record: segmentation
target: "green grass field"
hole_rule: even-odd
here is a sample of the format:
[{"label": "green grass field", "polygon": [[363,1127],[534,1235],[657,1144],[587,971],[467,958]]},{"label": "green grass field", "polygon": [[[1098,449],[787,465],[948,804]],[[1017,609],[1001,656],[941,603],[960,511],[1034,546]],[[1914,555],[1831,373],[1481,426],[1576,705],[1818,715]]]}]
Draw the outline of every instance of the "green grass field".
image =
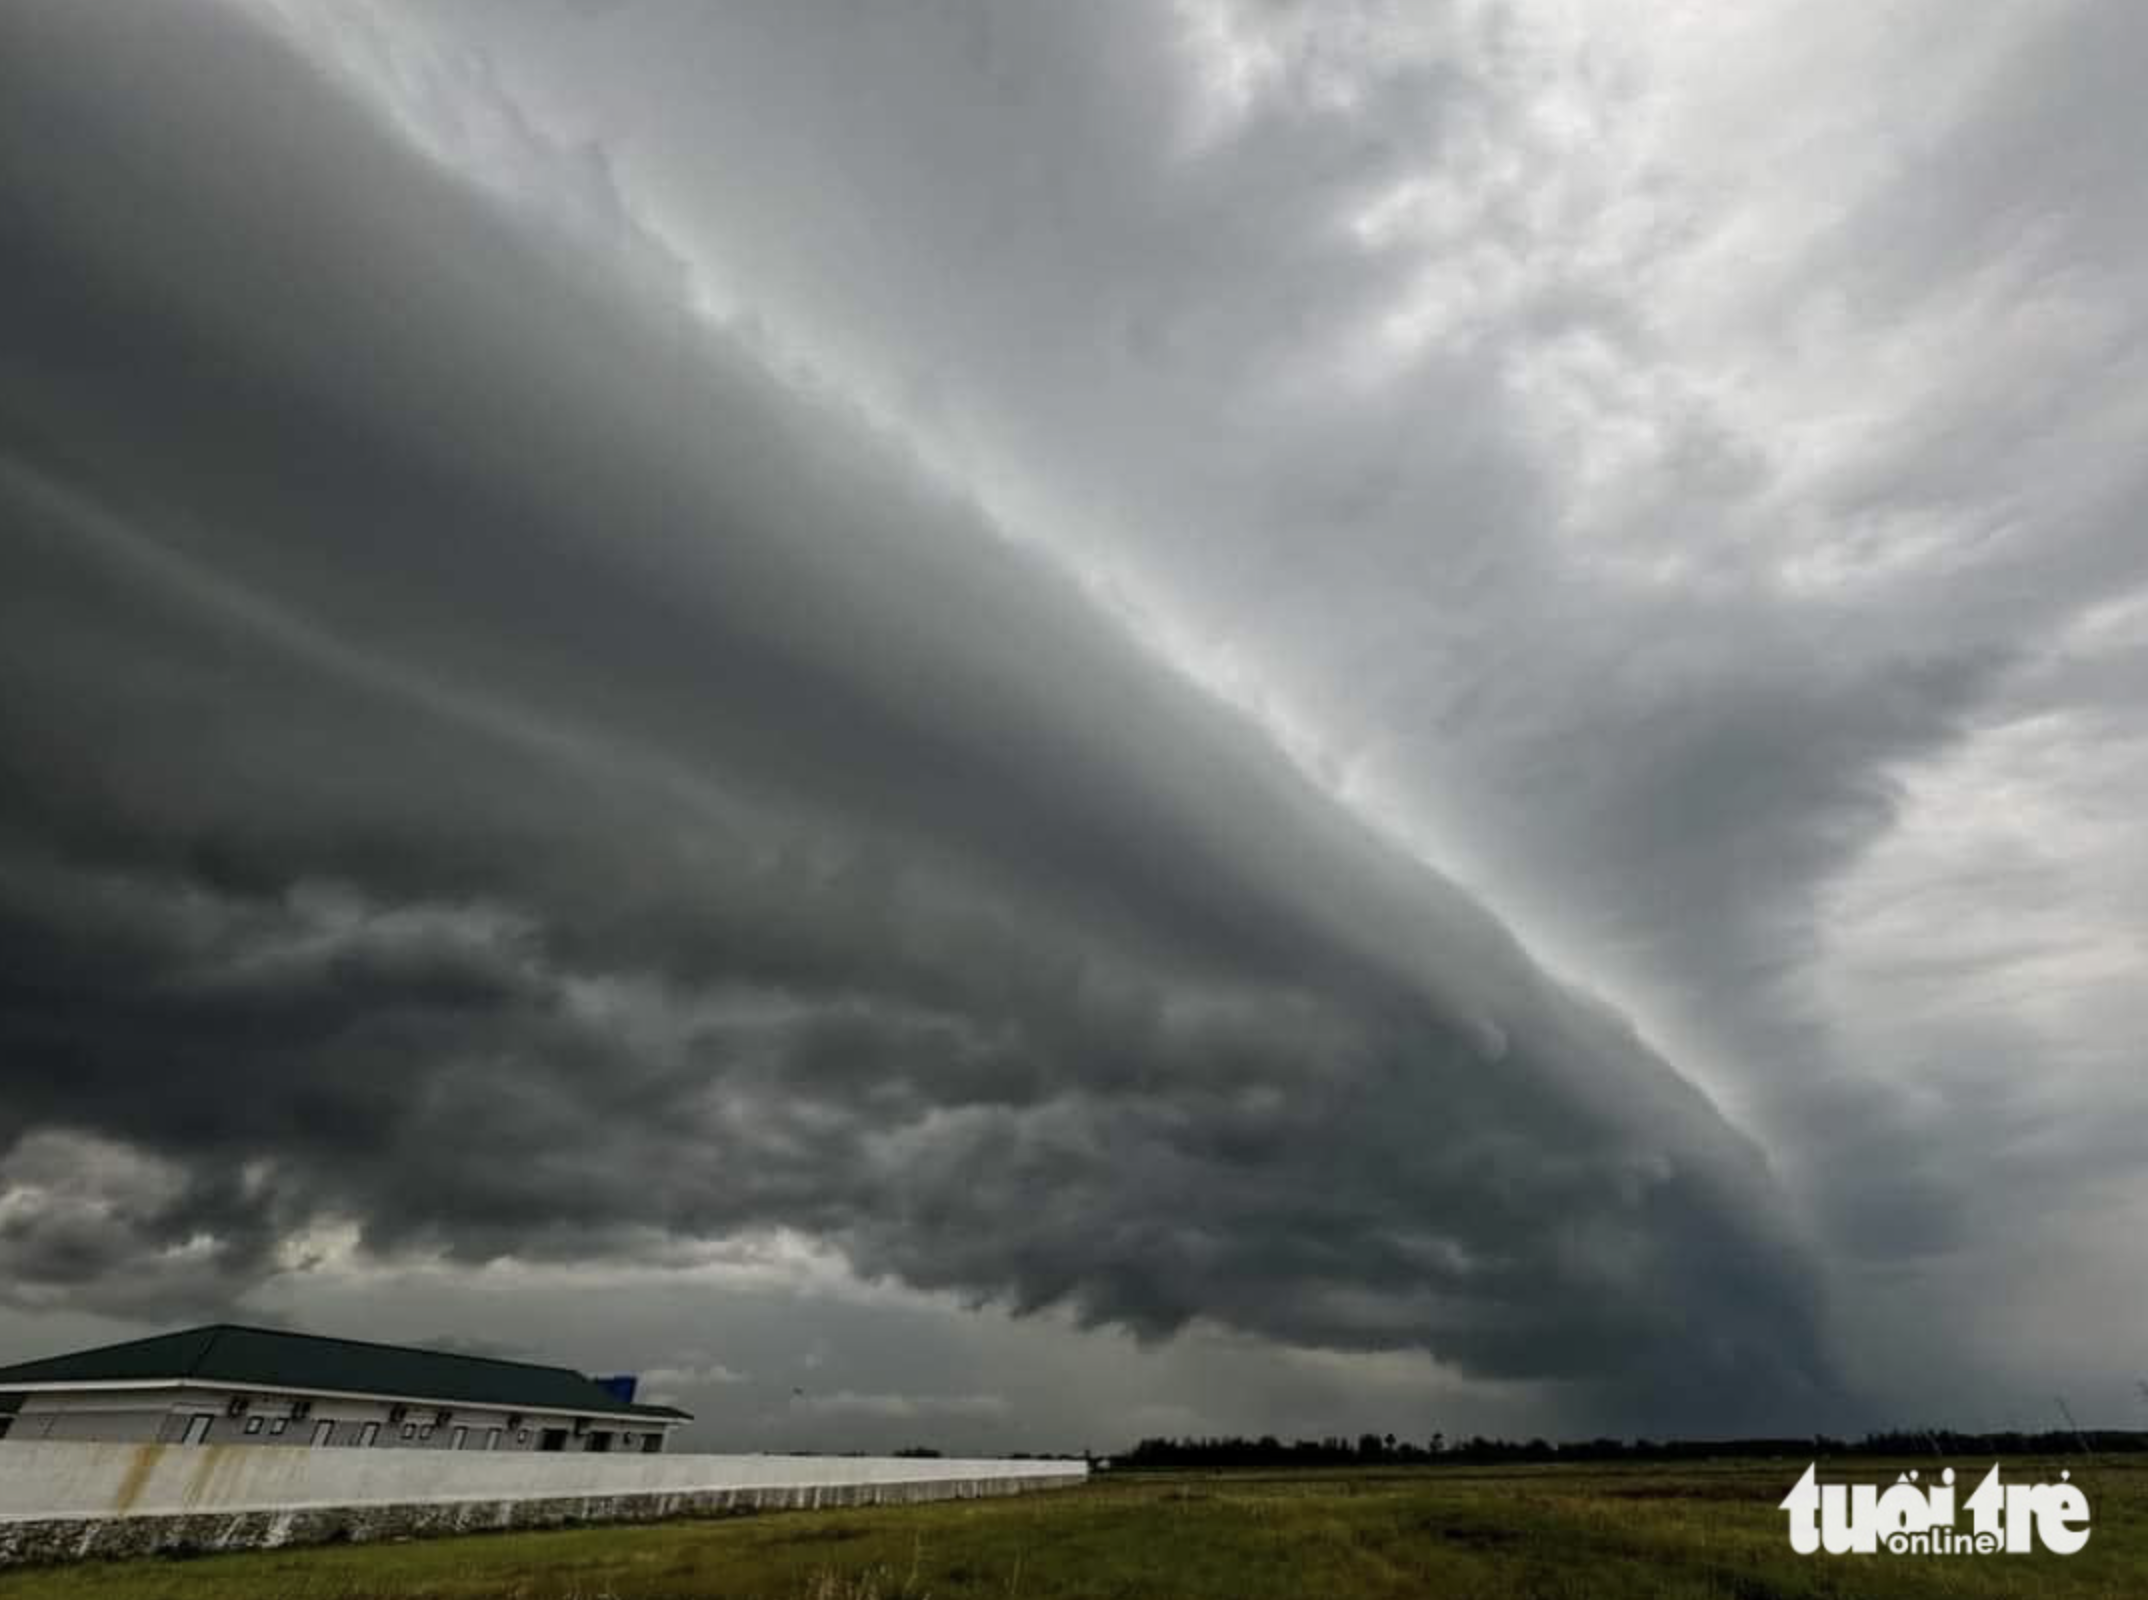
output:
[{"label": "green grass field", "polygon": [[[849,1511],[775,1513],[715,1520],[44,1569],[0,1574],[0,1600],[104,1596],[167,1600],[334,1600],[373,1596],[450,1600],[631,1600],[661,1596],[775,1600],[888,1600],[1188,1596],[1230,1600],[1456,1596],[1664,1597],[1887,1596],[2148,1596],[2148,1466],[2068,1463],[2092,1500],[2093,1538],[2078,1556],[1795,1557],[1776,1506],[1804,1462],[1743,1462],[1672,1467],[1460,1469],[1105,1477],[1085,1488],[1014,1499]],[[1858,1462],[1833,1476],[1885,1482],[1880,1465]],[[2042,1476],[2040,1464],[2021,1462],[2019,1477]]]}]

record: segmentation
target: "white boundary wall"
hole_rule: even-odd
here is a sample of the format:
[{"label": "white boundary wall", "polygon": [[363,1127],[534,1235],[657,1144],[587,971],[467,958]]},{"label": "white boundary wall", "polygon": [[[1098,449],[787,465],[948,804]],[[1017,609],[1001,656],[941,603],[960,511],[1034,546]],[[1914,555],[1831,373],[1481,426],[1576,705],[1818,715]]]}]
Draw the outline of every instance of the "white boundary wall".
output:
[{"label": "white boundary wall", "polygon": [[311,1449],[287,1447],[26,1443],[0,1441],[0,1519],[96,1518],[420,1503],[691,1494],[719,1491],[945,1483],[1042,1487],[1080,1483],[1088,1474],[1081,1461],[688,1455],[603,1455]]},{"label": "white boundary wall", "polygon": [[354,1541],[779,1508],[867,1505],[1017,1494],[1082,1484],[1089,1469],[1081,1461],[681,1455],[646,1456],[313,1449],[292,1447],[0,1441],[0,1566],[179,1550],[232,1550],[345,1540]]}]

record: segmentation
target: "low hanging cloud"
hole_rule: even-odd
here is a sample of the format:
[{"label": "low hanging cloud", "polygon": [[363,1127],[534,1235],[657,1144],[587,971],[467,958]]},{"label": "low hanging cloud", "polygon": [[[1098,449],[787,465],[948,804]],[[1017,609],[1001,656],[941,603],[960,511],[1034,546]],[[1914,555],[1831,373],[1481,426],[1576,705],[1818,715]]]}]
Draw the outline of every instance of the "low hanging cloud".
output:
[{"label": "low hanging cloud", "polygon": [[[862,417],[573,235],[445,175],[270,34],[216,8],[20,5],[0,21],[0,325],[0,1039],[0,1142],[13,1198],[0,1213],[0,1280],[15,1294],[116,1301],[146,1259],[185,1248],[199,1283],[239,1292],[309,1226],[347,1221],[371,1250],[582,1260],[780,1226],[836,1247],[858,1274],[1166,1337],[1196,1321],[1325,1349],[1421,1349],[1469,1374],[1611,1386],[1671,1414],[1735,1425],[1830,1393],[1815,1277],[1754,1147],[1611,1010],[1546,974],[1482,904],[1381,837]],[[78,1201],[37,1175],[57,1138],[76,1140]]]},{"label": "low hanging cloud", "polygon": [[994,1420],[1006,1416],[1010,1408],[1003,1397],[990,1394],[922,1394],[841,1392],[806,1395],[795,1400],[799,1407],[819,1415],[840,1418],[860,1418],[884,1421],[936,1420],[941,1419]]}]

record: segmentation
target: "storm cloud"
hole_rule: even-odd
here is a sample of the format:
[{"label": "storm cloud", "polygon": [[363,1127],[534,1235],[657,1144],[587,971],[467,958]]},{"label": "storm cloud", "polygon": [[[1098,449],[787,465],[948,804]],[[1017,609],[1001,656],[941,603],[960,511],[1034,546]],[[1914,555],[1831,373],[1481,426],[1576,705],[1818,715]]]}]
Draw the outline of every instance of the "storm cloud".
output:
[{"label": "storm cloud", "polygon": [[[2114,1150],[2142,1119],[2118,1004],[2081,948],[2138,953],[2138,876],[2098,901],[2024,860],[1988,893],[2051,911],[2040,959],[1935,921],[1930,805],[1969,825],[1955,763],[2072,765],[2007,743],[2097,721],[2112,752],[2098,794],[2129,793],[2140,654],[2119,596],[2143,576],[2125,469],[2081,442],[2127,438],[2138,342],[2090,349],[2139,234],[2111,220],[2127,176],[1975,118],[1915,158],[1929,202],[1905,231],[1881,187],[1765,251],[1709,158],[1676,169],[1578,42],[1475,6],[1414,31],[1379,12],[952,8],[842,26],[812,9],[28,5],[0,26],[0,1290],[17,1309],[153,1318],[238,1305],[344,1232],[364,1260],[656,1270],[741,1238],[806,1239],[857,1279],[1162,1342],[1197,1332],[1305,1352],[1421,1352],[1464,1379],[1566,1393],[1565,1417],[1693,1428],[1817,1425],[1850,1414],[1830,1296],[1877,1316],[1982,1298],[2006,1249],[1964,1162],[2056,1207],[2083,1160],[2123,1184],[2060,1106],[2097,1099]],[[805,1405],[823,1420],[1012,1416],[996,1389],[853,1370]],[[2075,1088],[2031,1104],[1948,992],[2018,959],[2046,978],[2004,1024]],[[1951,413],[1902,378],[2011,292],[2026,379],[1954,376]],[[1902,330],[1846,418],[1835,295]],[[2042,103],[2090,43],[2064,29],[2022,50],[1991,103]],[[2043,224],[2003,250],[1961,168],[2037,193]],[[1854,77],[1816,140],[1864,138]],[[1550,85],[1590,103],[1596,143],[1545,109]],[[722,1340],[657,1353],[735,1377]],[[1745,316],[1739,293],[1782,295],[1787,334]]]}]

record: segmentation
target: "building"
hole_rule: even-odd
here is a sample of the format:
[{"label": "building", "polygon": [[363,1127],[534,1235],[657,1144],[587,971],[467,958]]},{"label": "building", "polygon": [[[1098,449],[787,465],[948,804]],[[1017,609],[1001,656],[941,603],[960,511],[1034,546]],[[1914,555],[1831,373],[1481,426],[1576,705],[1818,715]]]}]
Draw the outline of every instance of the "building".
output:
[{"label": "building", "polygon": [[690,1414],[669,1406],[635,1404],[633,1378],[597,1379],[560,1367],[242,1326],[216,1324],[0,1368],[0,1438],[314,1447],[658,1453]]}]

